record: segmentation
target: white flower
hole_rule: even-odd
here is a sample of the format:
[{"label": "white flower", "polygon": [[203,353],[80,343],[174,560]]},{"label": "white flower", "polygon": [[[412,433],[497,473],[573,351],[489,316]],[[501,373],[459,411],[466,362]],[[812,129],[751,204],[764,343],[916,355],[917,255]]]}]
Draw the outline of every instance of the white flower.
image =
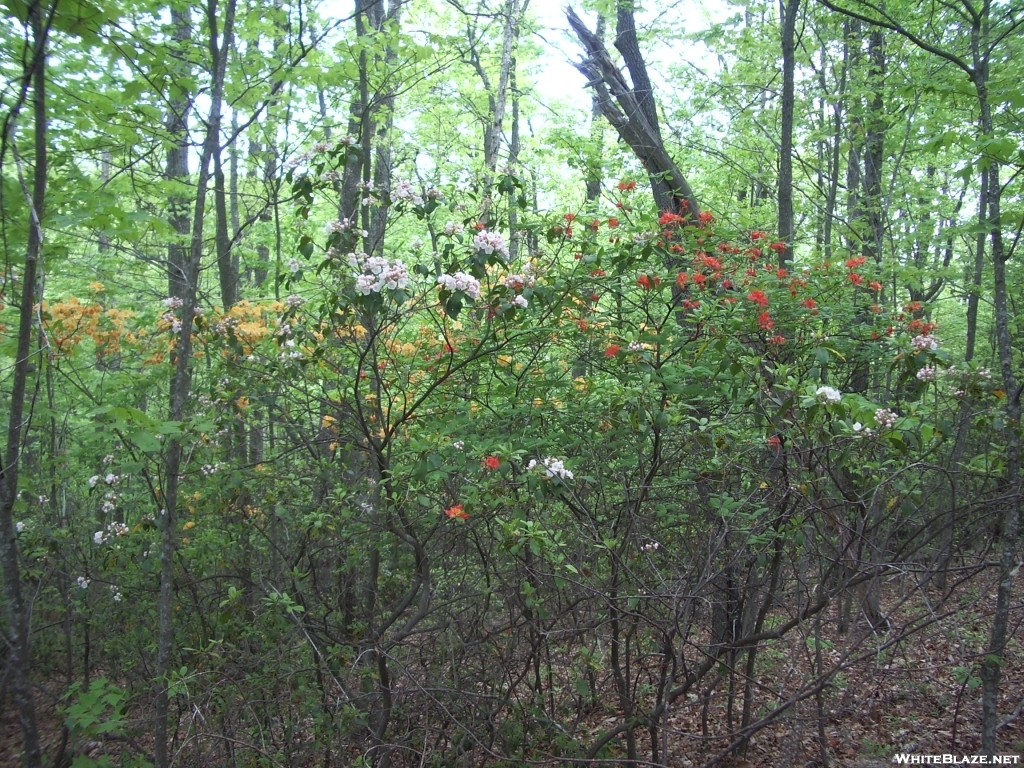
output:
[{"label": "white flower", "polygon": [[444,235],[450,237],[460,234],[464,231],[464,226],[460,223],[456,223],[448,220],[445,225],[443,231]]},{"label": "white flower", "polygon": [[857,422],[852,425],[853,432],[861,432],[863,428],[863,425],[859,422]]},{"label": "white flower", "polygon": [[459,271],[453,275],[443,274],[437,278],[437,283],[450,292],[461,291],[465,293],[471,298],[475,300],[480,298],[481,294],[481,287],[478,280],[465,272]]},{"label": "white flower", "polygon": [[20,521],[15,524],[15,529],[17,533],[25,532],[27,526],[25,522]]},{"label": "white flower", "polygon": [[817,389],[815,393],[824,403],[836,403],[840,401],[842,396],[838,390],[829,386],[822,386]]},{"label": "white flower", "polygon": [[520,295],[518,295],[512,300],[512,304],[520,308],[525,308],[528,306],[528,302],[526,298]]},{"label": "white flower", "polygon": [[888,409],[881,408],[876,410],[875,415],[875,420],[879,427],[886,428],[892,428],[899,417],[897,413]]},{"label": "white flower", "polygon": [[99,545],[103,544],[105,540],[105,534],[102,530],[94,533],[93,538],[94,544]]},{"label": "white flower", "polygon": [[95,488],[101,478],[99,475],[94,475],[88,480],[89,488]]},{"label": "white flower", "polygon": [[527,471],[531,471],[535,468],[543,466],[547,478],[551,479],[556,478],[562,481],[575,479],[573,473],[569,470],[565,468],[563,462],[553,457],[547,457],[543,459],[542,464],[537,462],[537,460],[531,459],[527,466]]},{"label": "white flower", "polygon": [[464,442],[460,440],[461,441],[454,441],[452,445],[457,450],[462,451],[464,448]]},{"label": "white flower", "polygon": [[937,340],[933,336],[921,334],[915,337],[910,341],[911,345],[915,350],[924,351],[933,351],[937,350],[939,345]]},{"label": "white flower", "polygon": [[173,310],[183,307],[183,300],[179,297],[173,296],[164,299],[163,303],[168,309]]},{"label": "white flower", "polygon": [[288,307],[293,308],[299,308],[305,303],[305,299],[301,296],[296,294],[291,294],[285,299],[285,303]]},{"label": "white flower", "polygon": [[90,583],[90,580],[83,576],[79,576],[76,581],[78,585],[81,589],[87,589]]},{"label": "white flower", "polygon": [[510,256],[503,237],[500,233],[481,230],[474,238],[473,242],[475,249],[485,254],[497,253],[506,259]]},{"label": "white flower", "polygon": [[288,268],[290,272],[295,273],[301,270],[302,265],[297,259],[291,258],[288,263]]},{"label": "white flower", "polygon": [[916,373],[916,378],[922,381],[935,381],[937,376],[937,370],[935,366],[925,366]]}]

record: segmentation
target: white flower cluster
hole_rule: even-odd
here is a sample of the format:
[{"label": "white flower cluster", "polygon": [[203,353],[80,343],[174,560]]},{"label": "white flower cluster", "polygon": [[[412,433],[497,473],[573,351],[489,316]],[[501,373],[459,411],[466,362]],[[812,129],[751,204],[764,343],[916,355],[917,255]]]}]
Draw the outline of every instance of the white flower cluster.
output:
[{"label": "white flower cluster", "polygon": [[880,408],[875,411],[875,420],[879,427],[886,428],[892,428],[895,424],[899,417],[897,413],[888,409]]},{"label": "white flower cluster", "polygon": [[220,321],[217,322],[215,326],[215,330],[218,335],[224,336],[228,335],[231,330],[236,329],[239,323],[237,318],[229,316]]},{"label": "white flower cluster", "polygon": [[83,576],[79,576],[76,580],[78,585],[82,589],[87,589],[90,583],[89,579]]},{"label": "white flower cluster", "polygon": [[182,307],[183,305],[183,300],[179,297],[173,296],[164,299],[163,303],[166,308],[173,311]]},{"label": "white flower cluster", "polygon": [[643,351],[644,347],[643,343],[638,341],[631,341],[628,346],[628,350],[631,352],[639,352]]},{"label": "white flower cluster", "polygon": [[912,348],[919,351],[936,351],[939,346],[938,341],[932,336],[923,334],[914,337],[910,343]]},{"label": "white flower cluster", "polygon": [[503,237],[500,233],[481,230],[474,238],[473,242],[475,249],[485,254],[496,253],[506,259],[510,256]]},{"label": "white flower cluster", "polygon": [[213,475],[217,473],[220,468],[220,462],[215,464],[205,464],[201,469],[202,475],[208,477]]},{"label": "white flower cluster", "polygon": [[460,451],[464,450],[465,445],[463,441],[458,440],[451,443],[456,450]]},{"label": "white flower cluster", "polygon": [[823,403],[836,403],[840,402],[842,395],[837,389],[829,386],[822,386],[816,390],[815,395],[822,400]]},{"label": "white flower cluster", "polygon": [[860,422],[855,422],[852,426],[853,431],[859,435],[867,436],[871,436],[874,432],[869,428],[864,427]]},{"label": "white flower cluster", "polygon": [[573,473],[564,467],[563,461],[552,457],[546,457],[540,462],[532,458],[526,467],[527,471],[531,471],[538,467],[542,466],[548,479],[556,478],[564,482],[565,481],[574,479]]},{"label": "white flower cluster", "polygon": [[450,237],[463,233],[464,229],[463,224],[449,221],[445,225],[443,231],[444,235]]},{"label": "white flower cluster", "polygon": [[525,297],[521,295],[517,295],[511,302],[513,306],[524,309],[528,306],[528,301]]},{"label": "white flower cluster", "polygon": [[296,258],[291,258],[288,263],[288,268],[290,272],[294,274],[300,271],[302,267],[301,261],[300,263]]},{"label": "white flower cluster", "polygon": [[475,300],[480,298],[481,294],[481,289],[480,282],[472,276],[462,271],[458,271],[454,275],[444,274],[437,278],[437,283],[450,292],[461,291],[465,293],[471,298]]},{"label": "white flower cluster", "polygon": [[423,198],[416,191],[408,180],[400,180],[393,186],[391,196],[395,200],[410,202],[414,205],[423,205]]},{"label": "white flower cluster", "polygon": [[129,533],[128,527],[122,523],[116,522],[112,522],[107,525],[106,529],[95,532],[93,536],[94,545],[100,545],[113,538],[123,536]]},{"label": "white flower cluster", "polygon": [[305,299],[301,296],[297,294],[291,294],[286,298],[284,303],[290,308],[299,308],[305,304]]},{"label": "white flower cluster", "polygon": [[379,293],[386,288],[392,290],[407,288],[409,278],[406,264],[399,260],[389,260],[383,257],[352,253],[348,255],[348,261],[351,267],[357,271],[356,287],[364,296],[373,293]]},{"label": "white flower cluster", "polygon": [[122,595],[116,585],[110,584],[109,588],[112,593],[113,600],[116,602],[120,602],[122,599]]},{"label": "white flower cluster", "polygon": [[660,545],[657,541],[652,541],[648,543],[641,546],[641,550],[645,552],[650,552],[658,550]]},{"label": "white flower cluster", "polygon": [[119,482],[129,477],[127,474],[123,475],[119,475],[115,473],[109,473],[104,476],[96,475],[90,477],[88,483],[91,488],[95,488],[100,481],[109,486],[117,485]]},{"label": "white flower cluster", "polygon": [[337,233],[342,233],[352,228],[354,222],[348,218],[342,218],[342,219],[329,222],[325,225],[326,234],[329,235]]},{"label": "white flower cluster", "polygon": [[937,377],[937,368],[934,366],[925,366],[916,373],[916,378],[926,382],[935,381]]},{"label": "white flower cluster", "polygon": [[21,521],[15,523],[15,529],[17,533],[21,533],[25,531],[28,527],[26,523]]}]

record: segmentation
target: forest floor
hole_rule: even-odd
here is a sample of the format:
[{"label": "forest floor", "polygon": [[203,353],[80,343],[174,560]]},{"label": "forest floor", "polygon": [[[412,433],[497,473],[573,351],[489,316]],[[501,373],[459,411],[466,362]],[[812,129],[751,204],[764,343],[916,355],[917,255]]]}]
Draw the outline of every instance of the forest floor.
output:
[{"label": "forest floor", "polygon": [[[812,693],[751,737],[745,756],[721,755],[734,739],[728,735],[738,726],[742,703],[742,678],[736,678],[730,715],[728,682],[722,679],[708,694],[707,685],[677,702],[668,718],[660,764],[676,768],[717,765],[727,768],[788,768],[823,765],[818,711],[824,712],[824,747],[830,765],[845,768],[873,768],[892,765],[898,753],[977,755],[980,743],[980,683],[977,674],[987,640],[995,598],[995,584],[976,577],[939,603],[937,594],[915,591],[909,595],[896,579],[884,586],[882,606],[892,621],[888,632],[873,634],[860,623],[845,635],[837,633],[834,610],[819,625],[822,665],[837,670],[822,689],[820,699]],[[758,655],[758,679],[763,682],[754,694],[754,720],[800,691],[811,678],[816,660],[811,639],[794,631]],[[1006,724],[999,730],[997,753],[1024,757],[1024,606],[1018,593],[1011,619],[1011,634],[1003,667],[1000,710]],[[56,680],[36,697],[42,744],[50,758],[59,751],[63,736]],[[0,767],[20,765],[21,734],[9,687],[0,705]],[[615,696],[610,689],[577,725],[574,733],[587,744],[621,721],[612,706]],[[126,744],[119,740],[69,745],[69,754],[91,757],[118,754]],[[650,765],[650,745],[646,731],[637,731],[639,764]],[[620,740],[615,757],[625,757],[625,742]],[[482,755],[473,755],[472,765],[487,764]]]}]

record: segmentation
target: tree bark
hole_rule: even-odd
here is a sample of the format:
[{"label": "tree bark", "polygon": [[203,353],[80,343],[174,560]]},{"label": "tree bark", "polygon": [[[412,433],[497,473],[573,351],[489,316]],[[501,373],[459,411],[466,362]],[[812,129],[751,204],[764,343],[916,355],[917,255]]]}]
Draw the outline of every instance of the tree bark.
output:
[{"label": "tree bark", "polygon": [[37,369],[31,350],[36,303],[42,299],[37,286],[43,250],[43,221],[45,209],[48,162],[45,58],[50,19],[44,19],[42,4],[34,3],[29,6],[29,24],[32,35],[32,54],[24,75],[26,88],[30,82],[33,96],[34,138],[34,160],[33,183],[29,205],[28,235],[22,286],[17,343],[8,413],[7,443],[0,472],[0,557],[4,578],[4,599],[8,623],[8,661],[13,672],[14,698],[23,737],[23,759],[30,768],[38,768],[43,763],[35,712],[30,670],[31,608],[22,588],[13,512],[18,495],[19,470],[23,436],[28,427],[25,409],[28,378]]},{"label": "tree bark", "polygon": [[778,192],[778,235],[786,248],[778,256],[780,268],[784,268],[794,255],[792,242],[795,232],[793,202],[793,130],[795,102],[795,25],[800,0],[786,0],[780,4],[782,41],[783,77]]}]

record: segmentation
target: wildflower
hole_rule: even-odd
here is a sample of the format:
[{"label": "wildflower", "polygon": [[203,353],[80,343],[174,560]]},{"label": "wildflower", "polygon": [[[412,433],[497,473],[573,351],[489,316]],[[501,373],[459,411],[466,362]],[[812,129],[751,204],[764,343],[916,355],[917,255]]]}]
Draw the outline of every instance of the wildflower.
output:
[{"label": "wildflower", "polygon": [[620,181],[617,186],[619,191],[634,191],[638,184],[634,181]]},{"label": "wildflower", "polygon": [[759,314],[758,319],[758,326],[762,329],[767,331],[772,329],[774,325],[774,322],[770,316],[769,312],[765,311]]},{"label": "wildflower", "polygon": [[598,268],[591,271],[589,276],[596,277],[602,277],[606,276],[606,272],[602,269]]},{"label": "wildflower", "polygon": [[613,358],[617,356],[621,349],[620,345],[612,344],[607,347],[604,352],[604,356],[608,358]]},{"label": "wildflower", "polygon": [[815,395],[821,399],[823,403],[837,403],[841,400],[842,394],[836,389],[829,386],[822,386],[816,390]]},{"label": "wildflower", "polygon": [[686,272],[679,272],[675,281],[677,287],[684,288],[689,280],[689,277]]},{"label": "wildflower", "polygon": [[288,261],[288,268],[290,272],[294,274],[300,271],[302,265],[297,259],[293,258]]},{"label": "wildflower", "polygon": [[303,297],[296,294],[291,294],[286,298],[284,303],[291,308],[299,308],[305,303],[305,299]]},{"label": "wildflower", "polygon": [[779,253],[784,253],[787,247],[785,243],[780,241],[769,244],[768,248],[773,251]]},{"label": "wildflower", "polygon": [[801,302],[801,305],[809,309],[814,310],[817,308],[817,302],[812,298],[807,298]]},{"label": "wildflower", "polygon": [[864,278],[858,273],[849,273],[847,277],[853,284],[858,286],[862,284]]},{"label": "wildflower", "polygon": [[852,270],[865,264],[867,260],[866,257],[861,256],[847,260],[845,264],[848,269]]},{"label": "wildflower", "polygon": [[515,297],[512,301],[512,305],[521,308],[525,309],[528,305],[528,300],[520,295]]},{"label": "wildflower", "polygon": [[482,466],[489,471],[497,470],[500,466],[500,459],[493,455],[492,455],[485,458],[482,463]]},{"label": "wildflower", "polygon": [[763,307],[768,306],[769,301],[764,292],[760,290],[755,290],[748,294],[746,298]]},{"label": "wildflower", "polygon": [[933,337],[929,335],[921,334],[911,339],[911,347],[916,350],[921,351],[933,351],[937,350],[939,345],[937,340]]},{"label": "wildflower", "polygon": [[183,305],[183,301],[180,297],[172,296],[172,297],[165,298],[163,302],[166,308],[173,310],[181,308]]},{"label": "wildflower", "polygon": [[449,221],[445,225],[443,230],[444,236],[453,237],[460,234],[464,231],[464,226],[460,223]]},{"label": "wildflower", "polygon": [[937,374],[937,368],[934,366],[926,366],[917,371],[916,376],[917,379],[927,382],[936,380]]},{"label": "wildflower", "polygon": [[444,510],[446,516],[451,519],[460,519],[465,520],[469,519],[469,515],[465,512],[462,504],[458,504]]},{"label": "wildflower", "polygon": [[17,533],[23,533],[27,528],[26,522],[20,521],[15,524],[15,529]]},{"label": "wildflower", "polygon": [[619,220],[613,217],[608,219],[607,226],[610,228],[617,228],[620,224]]},{"label": "wildflower", "polygon": [[702,226],[713,222],[714,218],[713,214],[709,211],[705,211],[698,212],[698,220]]},{"label": "wildflower", "polygon": [[527,471],[531,471],[537,468],[543,468],[548,479],[558,479],[562,481],[575,479],[573,473],[564,467],[563,461],[550,457],[546,457],[540,462],[532,458],[526,467]]},{"label": "wildflower", "polygon": [[751,232],[750,239],[753,241],[757,241],[762,239],[766,239],[768,236],[766,232],[757,230]]},{"label": "wildflower", "polygon": [[509,253],[503,237],[500,233],[492,232],[486,230],[482,230],[473,238],[473,243],[476,250],[488,255],[496,253],[506,259],[509,259]]},{"label": "wildflower", "polygon": [[876,423],[883,428],[892,428],[899,417],[897,413],[888,409],[880,408],[874,414]]},{"label": "wildflower", "polygon": [[681,224],[685,221],[683,217],[673,212],[666,211],[662,213],[658,220],[658,224],[661,226],[667,226]]},{"label": "wildflower", "polygon": [[89,579],[83,576],[79,576],[76,580],[78,585],[82,589],[87,589],[90,583]]},{"label": "wildflower", "polygon": [[465,445],[463,441],[459,440],[460,441],[455,441],[451,444],[455,449],[460,451],[464,450]]},{"label": "wildflower", "polygon": [[869,283],[869,286],[873,292],[880,292],[883,287],[879,281],[875,280]]},{"label": "wildflower", "polygon": [[773,450],[777,452],[781,449],[781,439],[777,436],[772,436],[767,439],[766,442]]},{"label": "wildflower", "polygon": [[661,282],[660,278],[655,276],[641,275],[636,281],[638,286],[639,286],[644,290],[649,291],[660,286]]},{"label": "wildflower", "polygon": [[481,287],[478,280],[465,272],[459,271],[453,275],[443,274],[437,278],[437,284],[451,292],[462,291],[471,298],[475,300],[480,298],[481,294]]}]

